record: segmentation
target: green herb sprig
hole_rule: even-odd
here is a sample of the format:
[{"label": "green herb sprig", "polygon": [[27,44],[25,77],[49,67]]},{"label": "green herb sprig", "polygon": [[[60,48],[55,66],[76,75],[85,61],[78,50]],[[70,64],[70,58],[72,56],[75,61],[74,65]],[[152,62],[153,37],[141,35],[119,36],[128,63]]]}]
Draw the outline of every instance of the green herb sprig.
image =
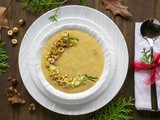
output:
[{"label": "green herb sprig", "polygon": [[133,103],[134,99],[130,97],[128,101],[125,98],[121,99],[120,99],[116,102],[111,102],[108,106],[108,107],[101,110],[98,114],[98,116],[93,116],[88,120],[131,120],[134,118],[131,115],[131,114],[133,111],[132,109],[128,108],[128,106],[132,106],[134,105]]},{"label": "green herb sprig", "polygon": [[53,21],[51,22],[57,22],[57,14],[61,6],[66,2],[68,1],[66,0],[62,1],[64,2],[57,2],[56,6],[58,7],[53,11],[55,13],[53,15],[48,18],[51,20]]},{"label": "green herb sprig", "polygon": [[[0,76],[4,75],[2,74],[6,72],[4,69],[9,67],[8,63],[5,61],[9,58],[6,54],[6,50],[5,52],[4,47],[5,43],[4,42],[0,44]],[[1,38],[0,40],[2,40]]]},{"label": "green herb sprig", "polygon": [[146,48],[144,48],[142,52],[143,56],[141,59],[141,62],[145,62],[149,64],[153,63],[152,62],[152,56],[150,52],[150,50],[146,50]]},{"label": "green herb sprig", "polygon": [[30,12],[33,13],[37,13],[35,12],[41,13],[39,12],[50,10],[56,7],[57,7],[67,1],[67,0],[62,1],[60,0],[26,0],[21,4],[23,9],[25,9]]},{"label": "green herb sprig", "polygon": [[95,80],[99,79],[98,78],[93,76],[84,75],[82,82],[82,83],[89,80],[89,81],[96,82]]},{"label": "green herb sprig", "polygon": [[84,5],[85,7],[86,3],[86,0],[80,0],[80,5]]},{"label": "green herb sprig", "polygon": [[71,37],[69,33],[68,32],[67,36],[62,36],[62,38],[65,38],[69,40],[79,40],[77,38]]}]

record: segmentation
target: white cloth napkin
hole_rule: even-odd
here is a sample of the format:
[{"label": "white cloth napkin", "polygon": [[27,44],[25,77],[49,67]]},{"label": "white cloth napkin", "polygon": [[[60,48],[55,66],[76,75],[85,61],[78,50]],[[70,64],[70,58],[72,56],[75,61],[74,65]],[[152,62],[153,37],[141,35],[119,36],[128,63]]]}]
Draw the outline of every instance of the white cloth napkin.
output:
[{"label": "white cloth napkin", "polygon": [[[138,110],[152,110],[151,99],[150,85],[143,84],[145,79],[148,75],[147,71],[142,71],[140,72],[135,72],[134,76],[135,82],[135,105]],[[142,37],[140,33],[140,29],[141,23],[136,23],[135,26],[135,60],[140,60],[143,54],[142,55],[143,48],[146,48],[148,51],[150,48],[148,42],[144,39]],[[160,81],[159,79],[156,83],[157,94],[158,102],[158,108],[160,111]],[[155,41],[154,48],[154,52],[160,52],[160,37]]]}]

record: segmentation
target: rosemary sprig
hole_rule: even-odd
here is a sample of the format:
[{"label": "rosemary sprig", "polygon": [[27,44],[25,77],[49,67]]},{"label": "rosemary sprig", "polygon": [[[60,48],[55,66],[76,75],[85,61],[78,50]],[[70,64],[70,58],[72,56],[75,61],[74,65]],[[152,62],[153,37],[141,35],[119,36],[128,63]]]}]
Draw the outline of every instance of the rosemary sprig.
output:
[{"label": "rosemary sprig", "polygon": [[71,37],[69,33],[68,32],[67,36],[62,36],[62,38],[66,38],[68,40],[79,40],[77,38]]},{"label": "rosemary sprig", "polygon": [[82,83],[89,80],[89,81],[96,82],[95,80],[99,79],[98,78],[93,76],[84,75],[83,79],[81,83]]},{"label": "rosemary sprig", "polygon": [[[6,72],[4,69],[9,67],[8,63],[5,61],[9,58],[6,54],[6,50],[5,52],[4,47],[5,43],[4,42],[0,44],[0,76],[4,75],[2,74]],[[2,39],[1,38],[1,40],[2,40]]]},{"label": "rosemary sprig", "polygon": [[134,118],[131,115],[131,114],[133,111],[132,109],[128,108],[128,106],[132,106],[134,105],[133,103],[134,99],[130,97],[128,101],[125,98],[121,99],[120,99],[116,102],[111,102],[108,106],[108,107],[103,109],[99,112],[97,116],[93,116],[88,120],[131,120]]},{"label": "rosemary sprig", "polygon": [[80,5],[84,5],[85,7],[86,3],[86,0],[80,0]]},{"label": "rosemary sprig", "polygon": [[142,52],[143,56],[141,59],[141,62],[145,62],[149,64],[153,63],[152,62],[152,56],[149,49],[148,52],[145,47]]}]

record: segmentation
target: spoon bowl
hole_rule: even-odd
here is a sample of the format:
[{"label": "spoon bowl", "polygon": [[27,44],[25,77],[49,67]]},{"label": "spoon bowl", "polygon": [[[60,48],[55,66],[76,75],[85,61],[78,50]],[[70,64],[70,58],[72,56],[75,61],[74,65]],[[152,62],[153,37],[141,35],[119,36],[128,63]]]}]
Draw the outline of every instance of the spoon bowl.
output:
[{"label": "spoon bowl", "polygon": [[143,37],[143,38],[147,39],[148,38],[155,40],[156,40],[156,39],[160,34],[160,25],[159,21],[153,18],[148,18],[150,19],[145,20],[141,26],[141,29],[140,30]]}]

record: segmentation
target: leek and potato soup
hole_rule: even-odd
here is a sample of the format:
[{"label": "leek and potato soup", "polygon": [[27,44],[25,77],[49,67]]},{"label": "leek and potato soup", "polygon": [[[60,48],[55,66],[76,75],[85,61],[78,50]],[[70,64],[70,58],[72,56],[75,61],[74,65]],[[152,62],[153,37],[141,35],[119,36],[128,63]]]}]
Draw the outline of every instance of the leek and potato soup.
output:
[{"label": "leek and potato soup", "polygon": [[75,30],[66,30],[57,34],[50,38],[44,47],[41,56],[41,65],[42,71],[47,81],[55,88],[63,92],[68,93],[77,93],[82,92],[92,87],[99,79],[103,71],[104,63],[104,57],[103,52],[100,45],[99,44],[93,37],[86,33],[81,31]]}]

